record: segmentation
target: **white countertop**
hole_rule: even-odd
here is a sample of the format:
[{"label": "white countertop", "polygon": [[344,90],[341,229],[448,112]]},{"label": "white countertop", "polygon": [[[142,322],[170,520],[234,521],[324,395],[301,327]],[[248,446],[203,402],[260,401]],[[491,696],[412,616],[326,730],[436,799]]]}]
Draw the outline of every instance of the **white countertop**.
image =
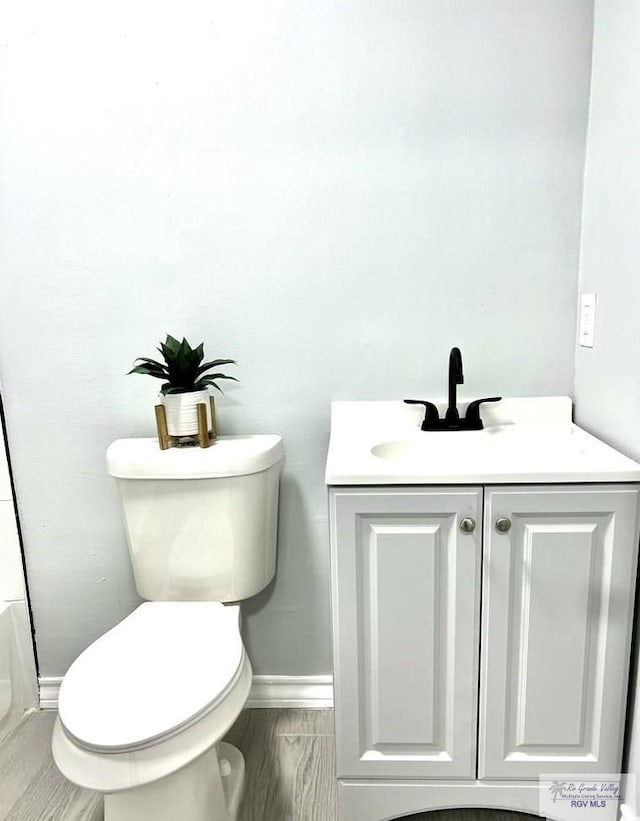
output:
[{"label": "white countertop", "polygon": [[[331,433],[324,481],[329,485],[463,484],[625,482],[640,482],[640,465],[572,423],[572,405],[570,397],[526,397],[521,398],[505,398],[501,402],[482,406],[481,415],[486,428],[480,431],[421,432],[420,427],[424,414],[424,407],[405,405],[402,400],[384,401],[332,402]],[[468,401],[461,400],[458,406],[462,417]],[[442,415],[447,403],[437,402]]]}]

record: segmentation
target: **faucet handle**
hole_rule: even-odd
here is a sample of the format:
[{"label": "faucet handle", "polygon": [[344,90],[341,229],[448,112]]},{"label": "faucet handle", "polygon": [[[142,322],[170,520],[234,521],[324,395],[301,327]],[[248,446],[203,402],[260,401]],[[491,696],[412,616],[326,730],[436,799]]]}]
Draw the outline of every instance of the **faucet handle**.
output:
[{"label": "faucet handle", "polygon": [[501,401],[502,397],[490,397],[472,401],[468,406],[465,416],[466,429],[474,430],[480,430],[484,428],[480,413],[480,407],[483,403],[490,402],[496,402]]},{"label": "faucet handle", "polygon": [[425,416],[421,428],[423,430],[433,429],[433,426],[437,424],[440,420],[438,408],[432,402],[421,400],[406,399],[403,401],[407,404],[417,404],[425,406]]}]

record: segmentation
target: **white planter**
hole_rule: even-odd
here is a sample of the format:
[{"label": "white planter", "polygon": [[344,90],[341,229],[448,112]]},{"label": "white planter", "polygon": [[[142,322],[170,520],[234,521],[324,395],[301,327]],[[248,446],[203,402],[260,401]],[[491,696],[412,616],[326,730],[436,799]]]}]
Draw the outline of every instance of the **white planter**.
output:
[{"label": "white planter", "polygon": [[211,431],[212,425],[209,390],[205,390],[174,394],[160,395],[160,399],[165,409],[168,433],[172,436],[190,436],[197,435],[198,431],[197,404],[205,403],[207,411],[207,429]]}]

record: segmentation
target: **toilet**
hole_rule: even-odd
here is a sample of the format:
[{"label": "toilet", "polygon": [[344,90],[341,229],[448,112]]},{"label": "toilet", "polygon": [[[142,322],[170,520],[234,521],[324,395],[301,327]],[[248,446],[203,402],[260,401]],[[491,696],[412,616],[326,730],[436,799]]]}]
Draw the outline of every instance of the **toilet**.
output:
[{"label": "toilet", "polygon": [[62,683],[52,741],[53,758],[62,774],[75,784],[104,794],[104,821],[235,821],[244,783],[244,760],[239,750],[221,740],[243,709],[251,687],[252,669],[240,635],[240,602],[260,592],[275,574],[278,491],[283,452],[281,437],[274,435],[222,436],[208,448],[176,448],[160,451],[156,439],[122,439],[111,444],[107,452],[107,470],[118,482],[136,587],[144,602],[121,622],[86,648],[70,667]]}]

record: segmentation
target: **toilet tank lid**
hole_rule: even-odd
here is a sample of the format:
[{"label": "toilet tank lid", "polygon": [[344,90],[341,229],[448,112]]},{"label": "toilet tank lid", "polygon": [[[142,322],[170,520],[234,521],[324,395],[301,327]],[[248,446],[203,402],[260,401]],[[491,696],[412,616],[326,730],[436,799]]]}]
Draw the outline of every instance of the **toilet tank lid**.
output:
[{"label": "toilet tank lid", "polygon": [[116,440],[107,449],[107,469],[109,474],[117,478],[142,479],[174,479],[219,478],[244,475],[260,472],[279,462],[284,454],[281,435],[257,434],[253,435],[221,436],[207,448],[194,447],[160,450],[157,438],[133,438]]}]

